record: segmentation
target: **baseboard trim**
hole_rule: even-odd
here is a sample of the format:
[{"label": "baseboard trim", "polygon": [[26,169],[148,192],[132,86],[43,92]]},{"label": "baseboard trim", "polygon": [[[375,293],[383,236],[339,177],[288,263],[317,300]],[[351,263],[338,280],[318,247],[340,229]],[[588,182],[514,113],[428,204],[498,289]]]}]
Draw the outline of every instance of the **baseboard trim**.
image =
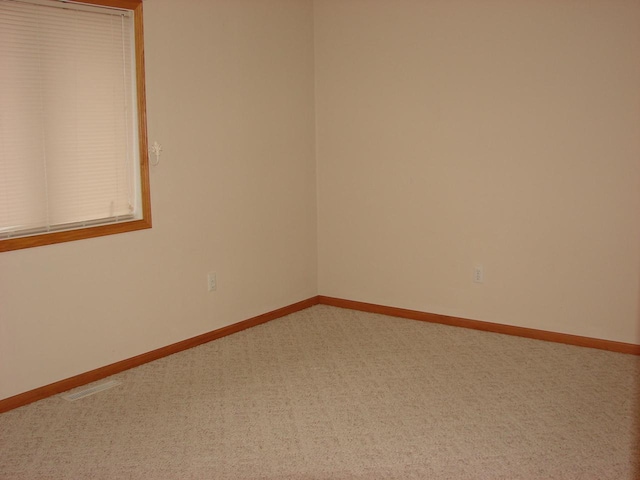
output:
[{"label": "baseboard trim", "polygon": [[428,322],[473,329],[559,343],[567,344],[635,355],[640,355],[640,345],[560,333],[475,320],[418,311],[349,300],[325,296],[319,296],[317,301],[321,304],[350,309]]},{"label": "baseboard trim", "polygon": [[0,414],[28,404],[107,377],[144,364],[223,337],[320,304],[421,321],[441,324],[548,341],[635,355],[640,355],[640,345],[606,340],[501,324],[468,319],[419,311],[325,296],[316,296],[243,321],[145,353],[41,387],[4,399],[0,400]]},{"label": "baseboard trim", "polygon": [[4,399],[0,401],[0,413],[8,411],[28,404],[66,391],[107,377],[144,364],[188,349],[270,321],[310,307],[319,303],[317,295],[316,296],[234,324],[194,337],[133,357],[93,370],[38,388]]}]

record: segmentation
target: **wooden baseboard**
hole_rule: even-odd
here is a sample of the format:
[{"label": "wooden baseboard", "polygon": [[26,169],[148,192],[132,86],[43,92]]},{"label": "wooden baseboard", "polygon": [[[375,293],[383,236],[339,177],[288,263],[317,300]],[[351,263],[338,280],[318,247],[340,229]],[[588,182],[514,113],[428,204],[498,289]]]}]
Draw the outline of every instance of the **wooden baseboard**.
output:
[{"label": "wooden baseboard", "polygon": [[314,297],[252,318],[191,338],[130,358],[29,391],[4,399],[0,401],[0,413],[8,411],[22,406],[107,377],[144,364],[188,349],[211,341],[252,327],[290,314],[318,304],[318,297]]},{"label": "wooden baseboard", "polygon": [[455,317],[393,307],[324,296],[318,296],[318,302],[322,304],[356,310],[428,322],[479,330],[559,343],[567,344],[635,355],[640,355],[640,345],[560,333],[488,322]]},{"label": "wooden baseboard", "polygon": [[63,380],[4,399],[0,400],[0,413],[55,395],[167,356],[296,312],[320,304],[422,321],[529,338],[636,355],[640,355],[640,345],[599,339],[514,326],[468,319],[355,301],[325,296],[316,296],[300,302],[191,338]]}]

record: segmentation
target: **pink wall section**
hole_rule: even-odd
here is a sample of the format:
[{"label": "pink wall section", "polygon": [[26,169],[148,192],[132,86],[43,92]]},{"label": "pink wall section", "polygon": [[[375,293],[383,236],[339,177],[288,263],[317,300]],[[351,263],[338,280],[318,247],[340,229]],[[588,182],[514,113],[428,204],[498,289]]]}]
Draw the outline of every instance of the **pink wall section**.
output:
[{"label": "pink wall section", "polygon": [[[160,164],[150,170],[153,224],[150,230],[0,254],[0,398],[8,397],[288,305],[317,294],[316,219],[313,88],[313,10],[311,1],[144,0],[148,132],[150,142],[158,141],[163,148]],[[217,272],[217,292],[207,293],[207,272]]]},{"label": "pink wall section", "polygon": [[[492,0],[366,1],[323,0],[315,3],[317,150],[319,206],[319,291],[325,295],[486,321],[640,344],[639,291],[640,255],[640,3],[631,0],[559,1]],[[473,267],[483,264],[485,280],[481,285],[472,281]]]}]

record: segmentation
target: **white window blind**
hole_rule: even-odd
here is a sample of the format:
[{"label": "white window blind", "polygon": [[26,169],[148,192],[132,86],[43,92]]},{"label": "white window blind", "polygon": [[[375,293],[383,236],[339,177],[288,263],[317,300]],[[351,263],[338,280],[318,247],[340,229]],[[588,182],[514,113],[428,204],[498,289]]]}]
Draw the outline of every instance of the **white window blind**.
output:
[{"label": "white window blind", "polygon": [[0,0],[0,239],[130,220],[141,218],[140,206],[135,79],[134,26],[130,11],[49,0]]}]

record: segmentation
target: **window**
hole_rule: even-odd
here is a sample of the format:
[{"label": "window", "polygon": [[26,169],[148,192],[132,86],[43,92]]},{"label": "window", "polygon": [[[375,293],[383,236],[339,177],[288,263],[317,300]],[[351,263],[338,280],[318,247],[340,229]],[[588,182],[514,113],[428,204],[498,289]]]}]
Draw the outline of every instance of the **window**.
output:
[{"label": "window", "polygon": [[85,0],[81,3],[59,0],[0,0],[0,252],[142,229],[151,227],[146,127],[142,17],[142,0]]}]

